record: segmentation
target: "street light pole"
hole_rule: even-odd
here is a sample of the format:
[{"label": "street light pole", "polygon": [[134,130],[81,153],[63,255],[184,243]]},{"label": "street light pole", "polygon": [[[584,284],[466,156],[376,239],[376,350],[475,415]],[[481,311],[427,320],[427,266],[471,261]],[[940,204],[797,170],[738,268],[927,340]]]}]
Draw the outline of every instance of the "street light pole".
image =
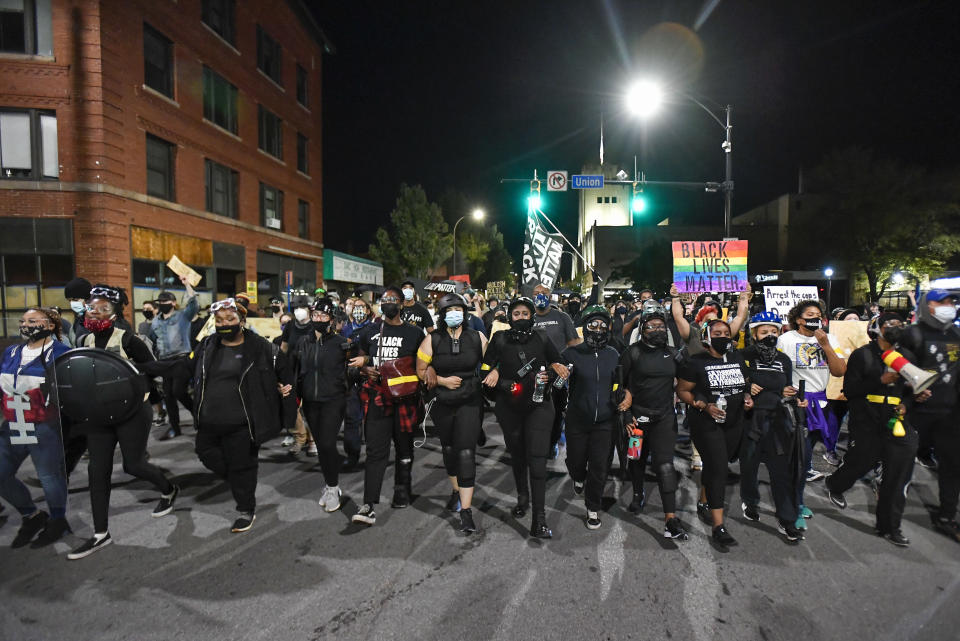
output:
[{"label": "street light pole", "polygon": [[832,276],[834,275],[834,271],[831,267],[827,267],[824,271],[824,275],[828,278],[827,299],[827,313],[830,314],[831,306],[832,284]]},{"label": "street light pole", "polygon": [[732,128],[731,119],[731,106],[727,105],[725,109],[726,114],[725,135],[726,133],[725,141],[722,146],[725,153],[725,178],[723,187],[724,191],[724,223],[725,237],[731,237],[732,205],[733,190],[732,169],[732,147],[731,132]]},{"label": "street light pole", "polygon": [[[456,273],[457,269],[456,233],[458,225],[468,216],[464,215],[457,220],[454,226],[453,233],[453,272]],[[486,213],[481,209],[477,208],[470,215],[476,220],[482,220]]]}]

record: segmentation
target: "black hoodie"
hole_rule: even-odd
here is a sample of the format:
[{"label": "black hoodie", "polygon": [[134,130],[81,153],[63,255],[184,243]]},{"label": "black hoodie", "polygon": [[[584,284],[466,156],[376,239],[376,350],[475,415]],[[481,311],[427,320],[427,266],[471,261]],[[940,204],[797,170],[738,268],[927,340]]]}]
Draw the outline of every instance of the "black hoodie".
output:
[{"label": "black hoodie", "polygon": [[944,324],[931,315],[927,306],[926,293],[917,304],[918,322],[908,327],[900,344],[917,356],[914,364],[925,370],[941,372],[941,379],[928,388],[933,394],[928,400],[915,406],[914,411],[918,413],[949,413],[958,405],[958,376],[960,376],[960,329],[951,323]]}]

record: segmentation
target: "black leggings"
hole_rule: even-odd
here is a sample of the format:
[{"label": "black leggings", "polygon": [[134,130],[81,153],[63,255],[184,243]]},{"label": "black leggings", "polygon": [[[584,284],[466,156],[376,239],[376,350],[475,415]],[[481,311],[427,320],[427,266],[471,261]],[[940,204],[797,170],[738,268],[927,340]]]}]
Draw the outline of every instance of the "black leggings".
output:
[{"label": "black leggings", "polygon": [[122,424],[115,426],[93,428],[87,431],[87,447],[90,456],[88,465],[89,487],[95,532],[102,533],[108,531],[108,513],[114,455],[117,444],[119,444],[123,460],[123,468],[126,473],[152,483],[164,494],[170,493],[174,487],[161,470],[146,460],[146,449],[152,417],[152,408],[145,402],[141,407],[134,416]]},{"label": "black leggings", "polygon": [[[769,472],[771,491],[775,506],[777,518],[784,524],[793,524],[798,519],[799,505],[797,501],[797,484],[792,463],[794,455],[790,443],[778,443],[782,453],[777,454],[778,438],[784,439],[783,431],[775,432],[773,425],[768,425],[758,442],[745,437],[740,460],[740,469],[741,473],[740,492],[742,502],[754,507],[758,506],[760,499],[759,482],[758,477],[760,464],[764,462]],[[755,420],[759,420],[755,413]]]},{"label": "black leggings", "polygon": [[188,357],[185,355],[169,359],[169,365],[167,371],[163,376],[163,396],[167,411],[167,418],[172,429],[179,430],[180,418],[177,400],[190,412],[194,411],[192,399],[188,391],[191,374]]},{"label": "black leggings", "polygon": [[395,476],[395,486],[411,486],[411,474],[413,455],[413,432],[401,432],[396,410],[385,417],[382,409],[371,400],[368,407],[365,424],[366,444],[366,460],[364,486],[364,503],[375,505],[379,502],[384,475],[387,467],[391,440],[393,441],[396,453]]},{"label": "black leggings", "polygon": [[459,406],[442,404],[436,401],[431,411],[431,416],[437,429],[442,448],[444,464],[449,477],[456,477],[459,488],[474,488],[476,472],[475,450],[480,432],[482,419],[482,406],[474,403]]},{"label": "black leggings", "polygon": [[[495,407],[495,414],[502,429],[506,446],[509,453],[518,495],[532,498],[534,514],[542,514],[545,509],[546,461],[550,448],[550,439],[554,416],[554,406],[547,401],[536,405],[533,409],[526,412],[518,412],[506,406],[509,401],[501,397]],[[526,481],[529,468],[529,486]],[[528,487],[533,487],[531,497]]]},{"label": "black leggings", "polygon": [[677,431],[676,415],[671,412],[647,424],[641,424],[644,430],[642,451],[639,460],[629,460],[628,465],[634,493],[639,494],[643,491],[647,458],[652,455],[652,464],[657,478],[664,514],[676,513],[677,473],[673,462]]},{"label": "black leggings", "polygon": [[742,422],[718,424],[705,415],[701,420],[691,420],[691,437],[701,456],[703,464],[700,483],[706,488],[707,502],[710,509],[723,509],[726,483],[729,462],[737,457],[743,432]]},{"label": "black leggings", "polygon": [[614,419],[599,423],[587,421],[583,422],[569,413],[566,419],[566,464],[568,471],[575,482],[585,482],[585,506],[590,511],[600,511],[602,503],[602,494],[606,481],[607,466],[614,426]]},{"label": "black leggings", "polygon": [[326,485],[334,487],[338,485],[341,458],[338,451],[336,442],[339,431],[344,418],[346,401],[345,397],[330,400],[317,402],[311,401],[303,401],[302,410],[318,451],[318,457]]},{"label": "black leggings", "polygon": [[256,507],[255,495],[258,477],[258,458],[259,446],[251,439],[249,426],[245,425],[217,425],[203,424],[198,426],[195,446],[195,450],[202,464],[229,484],[238,512],[254,512]]}]

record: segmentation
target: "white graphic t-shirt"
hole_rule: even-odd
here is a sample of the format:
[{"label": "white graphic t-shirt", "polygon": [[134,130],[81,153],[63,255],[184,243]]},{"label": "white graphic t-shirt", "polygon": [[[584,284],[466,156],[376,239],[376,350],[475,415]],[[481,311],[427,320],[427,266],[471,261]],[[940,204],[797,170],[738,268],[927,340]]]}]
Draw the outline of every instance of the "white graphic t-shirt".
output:
[{"label": "white graphic t-shirt", "polygon": [[[826,390],[830,375],[825,353],[814,336],[807,337],[802,335],[794,329],[778,337],[777,349],[785,354],[793,363],[792,385],[797,388],[801,379],[806,381],[806,392],[821,392]],[[830,345],[839,358],[844,359],[843,352],[837,339],[832,334],[827,334]]]}]

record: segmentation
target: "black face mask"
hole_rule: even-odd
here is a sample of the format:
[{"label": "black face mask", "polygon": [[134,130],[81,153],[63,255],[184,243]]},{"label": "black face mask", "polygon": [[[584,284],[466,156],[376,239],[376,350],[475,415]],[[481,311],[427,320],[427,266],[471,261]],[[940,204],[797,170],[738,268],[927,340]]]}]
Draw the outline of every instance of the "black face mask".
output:
[{"label": "black face mask", "polygon": [[588,330],[584,332],[584,340],[589,347],[596,349],[602,349],[607,345],[609,338],[609,332],[603,331],[592,331]]},{"label": "black face mask", "polygon": [[887,327],[882,333],[884,339],[889,343],[895,345],[899,343],[903,337],[904,331],[902,327]]},{"label": "black face mask", "polygon": [[615,308],[615,314],[620,315],[625,315],[627,312],[627,308],[623,306],[620,306]]},{"label": "black face mask", "polygon": [[29,342],[39,341],[53,335],[53,330],[39,326],[25,326],[20,329],[20,335]]},{"label": "black face mask", "polygon": [[667,334],[666,330],[651,330],[643,333],[643,337],[646,344],[652,347],[659,348],[667,345]]},{"label": "black face mask", "polygon": [[384,316],[389,319],[393,319],[396,318],[400,311],[400,306],[396,303],[386,303],[381,305],[381,310]]},{"label": "black face mask", "polygon": [[154,319],[155,313],[151,310],[145,310],[142,312],[144,317],[147,321]]},{"label": "black face mask", "polygon": [[757,340],[757,344],[769,348],[776,348],[778,340],[778,336],[770,334],[766,336],[758,341]]},{"label": "black face mask", "polygon": [[276,305],[272,305],[271,308],[274,313],[277,313],[281,311],[281,306],[278,304],[274,304]]},{"label": "black face mask", "polygon": [[728,337],[710,337],[710,346],[717,352],[722,355],[728,351],[732,343],[732,339]]},{"label": "black face mask", "polygon": [[166,314],[172,311],[173,307],[173,303],[161,303],[157,306],[162,314]]},{"label": "black face mask", "polygon": [[241,328],[239,323],[236,324],[217,326],[216,329],[217,334],[222,338],[228,340],[234,340],[240,332]]},{"label": "black face mask", "polygon": [[813,331],[823,328],[822,320],[818,319],[804,319],[804,325],[808,330]]},{"label": "black face mask", "polygon": [[769,335],[755,342],[758,354],[761,360],[767,363],[772,362],[777,352],[776,348],[778,337],[775,335]]},{"label": "black face mask", "polygon": [[567,310],[569,315],[574,315],[578,313],[580,309],[580,302],[569,302],[567,305]]},{"label": "black face mask", "polygon": [[330,326],[330,321],[312,321],[312,326],[315,331],[321,333],[319,334],[324,334],[328,333]]},{"label": "black face mask", "polygon": [[527,339],[532,335],[533,329],[533,319],[514,319],[510,321],[511,333],[515,339],[523,341]]}]

